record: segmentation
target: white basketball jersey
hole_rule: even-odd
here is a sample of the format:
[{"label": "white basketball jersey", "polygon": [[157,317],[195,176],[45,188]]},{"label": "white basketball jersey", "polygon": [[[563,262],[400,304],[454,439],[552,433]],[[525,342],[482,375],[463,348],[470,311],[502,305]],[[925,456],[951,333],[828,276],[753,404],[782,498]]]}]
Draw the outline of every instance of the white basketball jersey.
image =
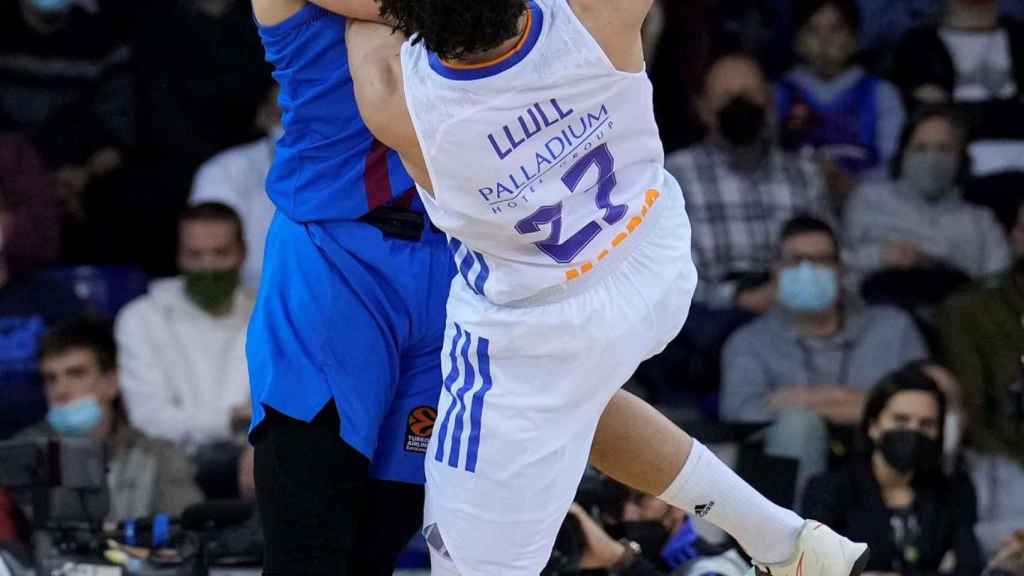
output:
[{"label": "white basketball jersey", "polygon": [[406,99],[434,189],[434,197],[420,191],[432,222],[448,234],[460,273],[472,289],[494,303],[505,304],[533,297],[546,290],[567,288],[604,264],[611,266],[632,247],[628,237],[643,225],[662,188],[664,155],[653,113],[651,85],[645,73],[618,72],[565,0],[530,0],[528,30],[514,52],[495,62],[472,66],[449,65],[420,44],[405,43],[401,53]]}]

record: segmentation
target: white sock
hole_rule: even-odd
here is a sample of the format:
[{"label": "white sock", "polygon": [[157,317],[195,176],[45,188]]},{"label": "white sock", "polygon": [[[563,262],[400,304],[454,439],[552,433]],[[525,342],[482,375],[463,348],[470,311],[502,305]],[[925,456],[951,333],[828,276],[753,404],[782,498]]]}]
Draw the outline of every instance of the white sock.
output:
[{"label": "white sock", "polygon": [[702,444],[694,438],[691,452],[681,471],[668,488],[659,498],[669,504],[691,512],[723,529],[735,538],[753,559],[760,563],[769,564],[788,561],[796,551],[796,542],[804,520],[792,511],[772,503],[744,481]]}]

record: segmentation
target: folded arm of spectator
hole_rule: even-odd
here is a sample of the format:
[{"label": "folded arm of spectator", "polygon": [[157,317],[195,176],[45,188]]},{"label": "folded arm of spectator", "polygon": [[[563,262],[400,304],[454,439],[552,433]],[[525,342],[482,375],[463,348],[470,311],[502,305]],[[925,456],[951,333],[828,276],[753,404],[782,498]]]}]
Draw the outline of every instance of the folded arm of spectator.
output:
[{"label": "folded arm of spectator", "polygon": [[742,331],[730,338],[723,349],[721,364],[722,368],[722,376],[720,414],[723,421],[757,423],[768,422],[775,417],[776,407],[772,406],[773,393],[768,380],[764,364],[757,358],[757,348],[745,336]]},{"label": "folded arm of spectator", "polygon": [[860,418],[865,397],[863,393],[849,387],[840,385],[830,385],[826,386],[797,386],[787,387],[769,395],[768,405],[776,410],[787,408],[802,408],[810,410],[822,417],[834,423],[846,425],[856,424]]},{"label": "folded arm of spectator", "polygon": [[195,439],[224,438],[229,434],[232,406],[203,406],[201,410],[195,410],[176,396],[166,380],[164,363],[173,361],[153,337],[153,331],[160,329],[161,319],[145,307],[129,305],[118,317],[115,327],[115,335],[118,346],[120,382],[123,395],[132,423],[143,432],[151,437],[167,439],[179,444],[187,444]]},{"label": "folded arm of spectator", "polygon": [[830,422],[842,425],[856,425],[861,419],[865,398],[865,394],[848,386],[840,385],[831,385],[822,387],[815,387],[808,390],[805,407],[813,411]]}]

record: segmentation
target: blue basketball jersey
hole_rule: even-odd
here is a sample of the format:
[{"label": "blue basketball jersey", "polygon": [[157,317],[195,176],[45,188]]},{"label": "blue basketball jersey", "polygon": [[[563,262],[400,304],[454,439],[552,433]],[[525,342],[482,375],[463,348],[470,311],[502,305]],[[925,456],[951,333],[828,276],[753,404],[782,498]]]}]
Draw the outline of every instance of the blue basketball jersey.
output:
[{"label": "blue basketball jersey", "polygon": [[363,122],[358,111],[348,64],[345,40],[346,19],[309,3],[300,11],[280,24],[259,27],[267,59],[275,68],[274,76],[281,88],[279,99],[284,134],[277,144],[274,162],[266,182],[267,191],[278,210],[295,222],[353,220],[376,208],[402,196],[414,186],[396,154],[374,138]]},{"label": "blue basketball jersey", "polygon": [[441,380],[440,357],[445,325],[445,301],[455,268],[444,237],[427,226],[419,242],[392,238],[356,219],[384,203],[423,212],[411,181],[396,155],[374,139],[358,113],[347,61],[345,19],[310,4],[279,25],[259,28],[268,59],[277,69],[284,129],[267,182],[268,193],[278,209],[268,234],[261,283],[247,338],[247,354],[253,405],[253,429],[259,426],[269,408],[295,419],[310,421],[329,402],[334,401],[340,417],[342,439],[371,460],[370,474],[377,479],[423,483],[423,457],[430,434]]}]

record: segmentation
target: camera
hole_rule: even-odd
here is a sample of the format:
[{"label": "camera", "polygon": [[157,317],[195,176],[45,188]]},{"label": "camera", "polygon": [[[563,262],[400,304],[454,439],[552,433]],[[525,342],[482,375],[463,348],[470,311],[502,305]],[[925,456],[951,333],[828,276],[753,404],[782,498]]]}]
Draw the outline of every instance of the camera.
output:
[{"label": "camera", "polygon": [[32,528],[32,560],[20,557],[11,550],[0,550],[0,576],[20,576],[33,573],[41,575],[180,576],[199,576],[218,573],[229,567],[231,574],[256,573],[262,559],[262,535],[253,503],[239,501],[199,503],[186,510],[179,521],[164,514],[119,522],[103,522],[109,511],[106,455],[102,443],[87,439],[61,437],[0,442],[0,487],[7,489],[18,503],[30,513]]}]

